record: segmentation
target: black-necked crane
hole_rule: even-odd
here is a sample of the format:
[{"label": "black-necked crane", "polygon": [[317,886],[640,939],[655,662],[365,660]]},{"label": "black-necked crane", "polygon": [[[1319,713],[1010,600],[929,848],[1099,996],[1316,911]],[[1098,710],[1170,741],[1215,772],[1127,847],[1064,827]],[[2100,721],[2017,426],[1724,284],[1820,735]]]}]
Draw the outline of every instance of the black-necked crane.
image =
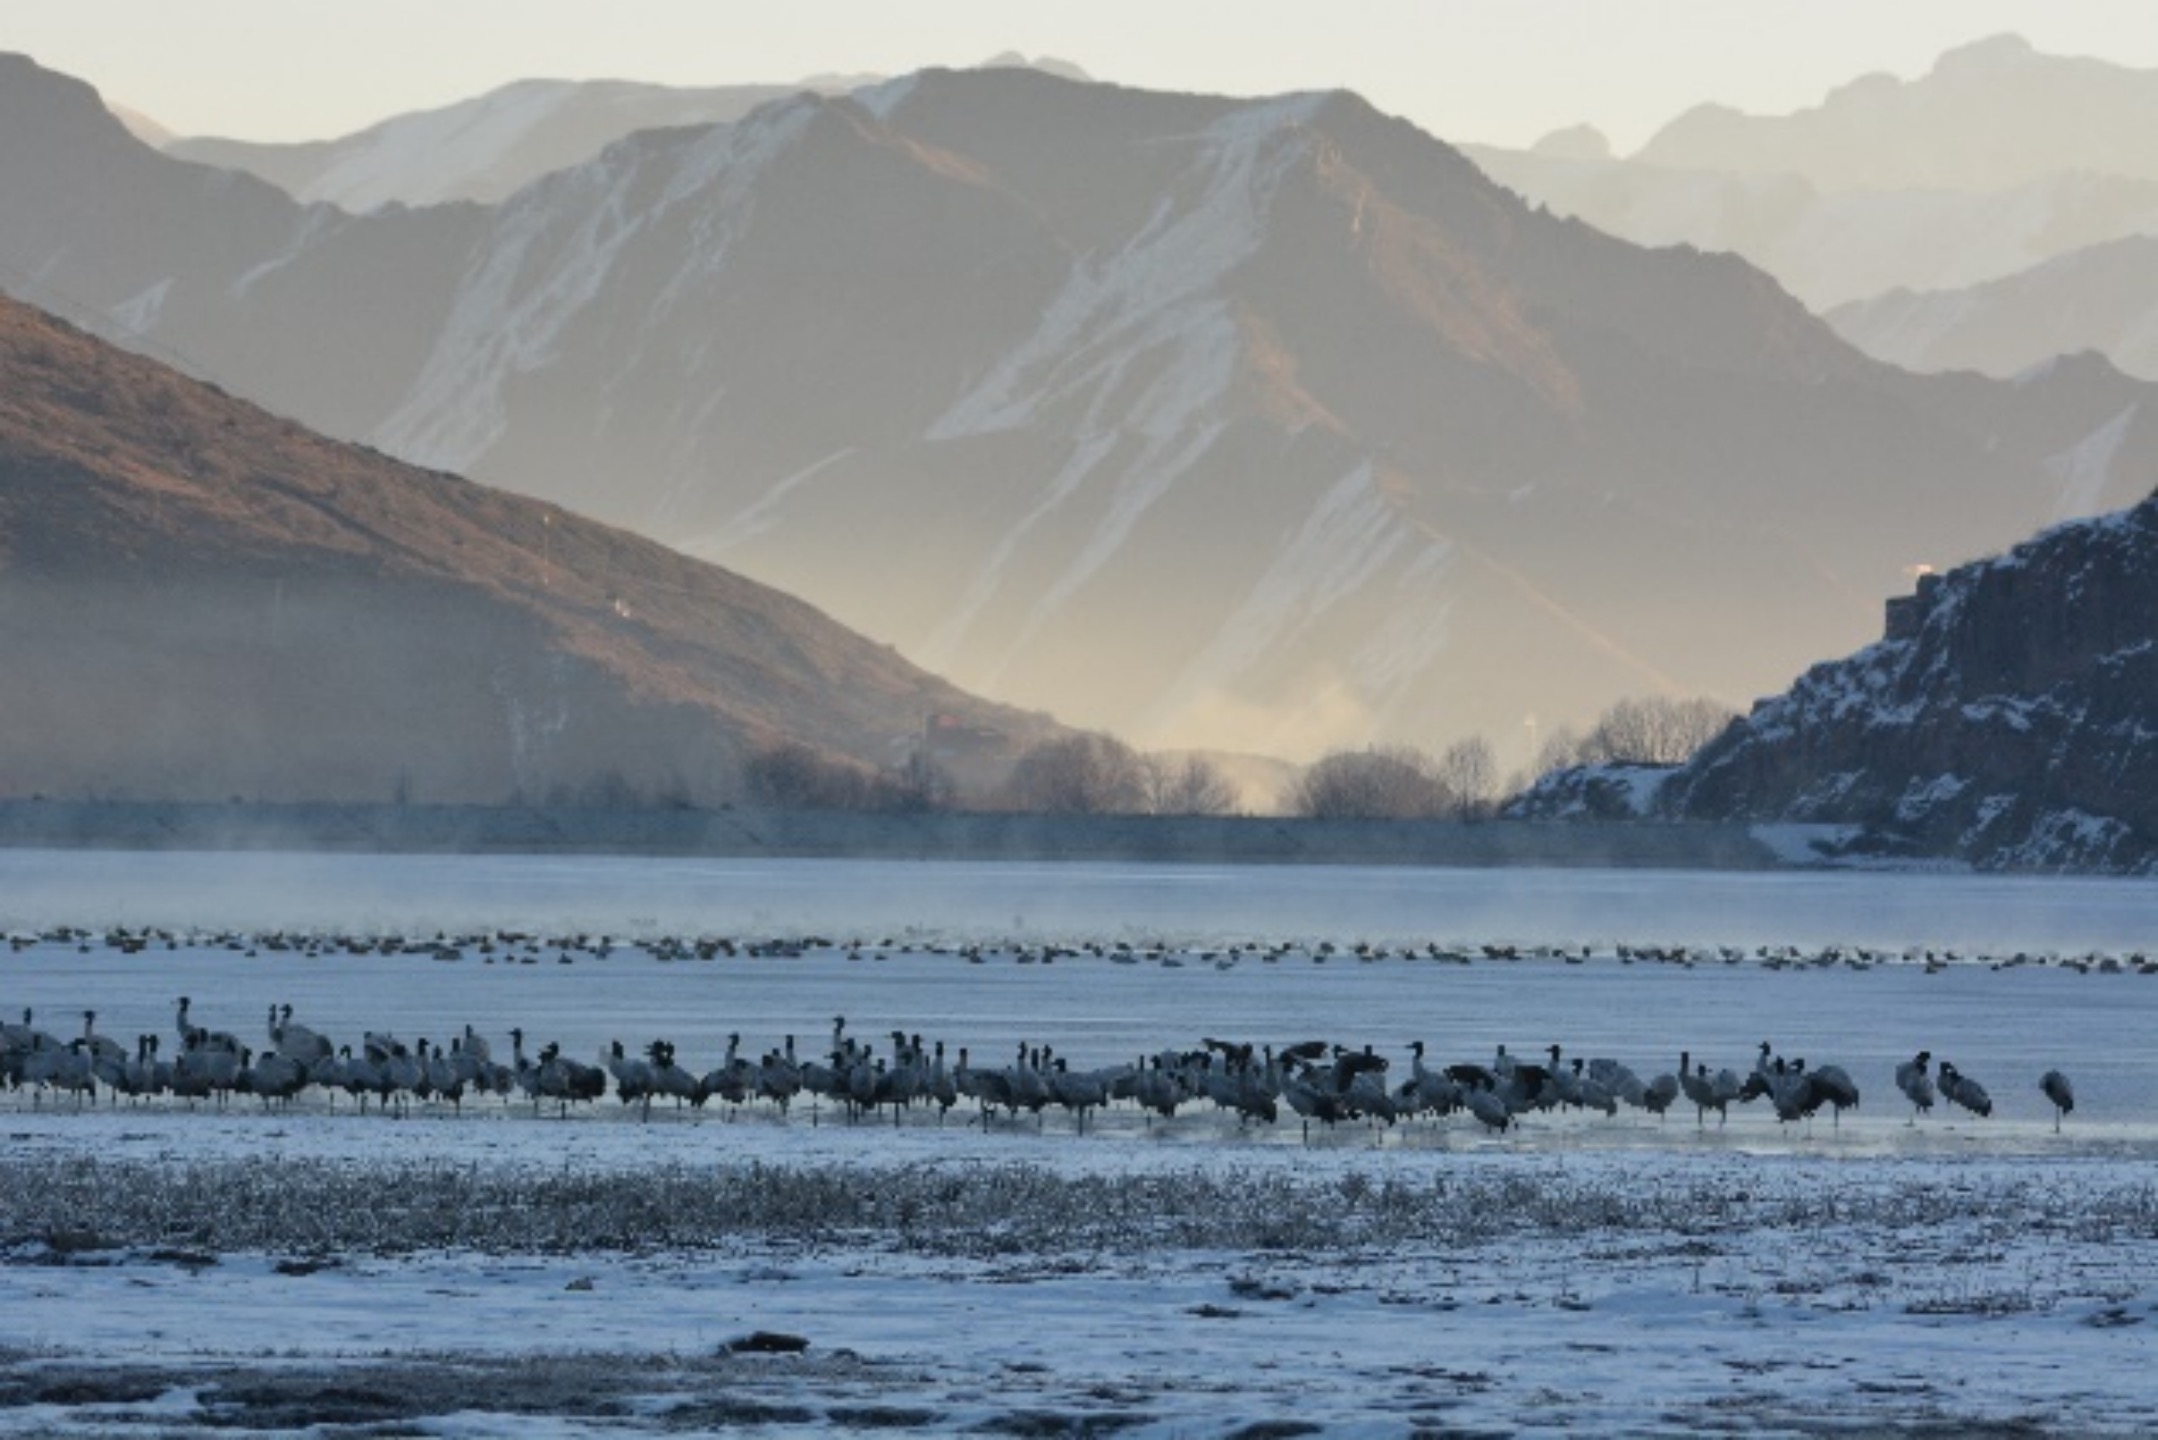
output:
[{"label": "black-necked crane", "polygon": [[280,1007],[274,1003],[270,1007],[267,1031],[272,1048],[278,1053],[291,1058],[305,1067],[310,1067],[332,1055],[335,1051],[329,1040],[306,1026],[294,1023],[292,1019],[293,1008],[289,1003]]},{"label": "black-necked crane", "polygon": [[1939,1070],[1939,1092],[1952,1103],[1981,1117],[1991,1116],[1992,1104],[1989,1095],[1979,1082],[1963,1074],[1952,1064],[1944,1061]]},{"label": "black-necked crane", "polygon": [[1920,1113],[1931,1111],[1937,1095],[1932,1078],[1926,1072],[1932,1056],[1930,1051],[1922,1050],[1911,1060],[1900,1063],[1895,1069],[1894,1078],[1899,1089],[1915,1106],[1911,1123],[1915,1123]]},{"label": "black-necked crane", "polygon": [[2050,1069],[2040,1079],[2040,1089],[2055,1109],[2055,1131],[2059,1132],[2063,1117],[2074,1110],[2075,1100],[2073,1088],[2068,1078],[2059,1069]]}]

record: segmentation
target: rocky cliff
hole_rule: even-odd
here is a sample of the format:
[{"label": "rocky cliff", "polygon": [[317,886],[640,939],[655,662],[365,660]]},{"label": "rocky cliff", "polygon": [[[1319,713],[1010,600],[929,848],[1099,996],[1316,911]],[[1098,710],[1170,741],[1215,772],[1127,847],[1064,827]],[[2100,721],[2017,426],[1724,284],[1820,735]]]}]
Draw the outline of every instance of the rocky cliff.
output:
[{"label": "rocky cliff", "polygon": [[1665,784],[1664,809],[1693,818],[1807,821],[1862,827],[1848,848],[1860,854],[1948,857],[1986,867],[2158,872],[2158,496],[2126,511],[2060,526],[2000,556],[1923,579],[1914,595],[1891,604],[1884,639],[1847,659],[1813,667],[1786,694],[1762,703]]}]

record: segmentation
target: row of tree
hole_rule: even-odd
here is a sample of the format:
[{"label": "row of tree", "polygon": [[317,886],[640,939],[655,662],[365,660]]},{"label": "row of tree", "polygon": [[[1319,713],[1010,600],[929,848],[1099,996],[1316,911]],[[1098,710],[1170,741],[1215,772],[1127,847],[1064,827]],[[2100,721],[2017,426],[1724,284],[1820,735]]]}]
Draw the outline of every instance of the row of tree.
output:
[{"label": "row of tree", "polygon": [[1332,753],[1307,768],[1290,790],[1284,809],[1299,816],[1324,819],[1476,819],[1495,813],[1505,795],[1523,793],[1541,776],[1568,769],[1615,765],[1671,766],[1681,764],[1725,729],[1736,713],[1713,700],[1648,697],[1621,700],[1603,713],[1585,735],[1563,728],[1544,741],[1532,770],[1501,783],[1493,748],[1480,737],[1463,740],[1436,757],[1411,747],[1391,746]]},{"label": "row of tree", "polygon": [[1573,767],[1601,765],[1681,765],[1723,732],[1738,715],[1730,707],[1710,699],[1624,698],[1607,709],[1585,735],[1563,727],[1546,738],[1535,761],[1535,776]]},{"label": "row of tree", "polygon": [[[1146,754],[1107,734],[1074,731],[1041,741],[1020,754],[996,794],[962,796],[950,775],[920,753],[894,770],[881,771],[828,757],[803,744],[785,743],[758,752],[744,766],[749,802],[773,808],[900,812],[968,807],[1066,815],[1137,814],[1180,816],[1227,815],[1243,809],[1243,796],[1221,767],[1203,756]],[[1584,735],[1562,729],[1543,743],[1533,773],[1502,782],[1495,751],[1481,736],[1459,742],[1435,756],[1411,746],[1380,746],[1334,752],[1306,767],[1279,802],[1283,812],[1312,819],[1475,819],[1493,814],[1506,794],[1524,790],[1536,776],[1577,766],[1619,764],[1676,765],[1720,733],[1734,715],[1713,701],[1652,698],[1618,701]]]},{"label": "row of tree", "polygon": [[1496,758],[1489,743],[1478,737],[1457,743],[1437,758],[1409,746],[1376,746],[1361,750],[1333,752],[1306,768],[1289,790],[1284,808],[1297,816],[1326,820],[1363,819],[1471,819],[1487,815],[1496,805],[1500,790]]}]

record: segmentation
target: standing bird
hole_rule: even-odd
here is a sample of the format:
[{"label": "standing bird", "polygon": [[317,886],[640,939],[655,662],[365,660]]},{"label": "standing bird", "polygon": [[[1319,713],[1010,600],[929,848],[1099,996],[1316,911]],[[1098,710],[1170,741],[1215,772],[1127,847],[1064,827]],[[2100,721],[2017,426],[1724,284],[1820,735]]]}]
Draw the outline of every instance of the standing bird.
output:
[{"label": "standing bird", "polygon": [[109,1037],[98,1035],[95,1030],[96,1011],[86,1009],[84,1016],[83,1046],[92,1058],[93,1064],[101,1061],[108,1064],[124,1066],[128,1057],[125,1050],[120,1044]]},{"label": "standing bird", "polygon": [[1709,1076],[1706,1063],[1692,1063],[1690,1052],[1682,1051],[1678,1080],[1684,1096],[1697,1106],[1697,1126],[1705,1126],[1705,1111],[1711,1107],[1719,1111],[1719,1125],[1727,1124],[1729,1101],[1740,1099],[1743,1086],[1729,1068],[1720,1069],[1714,1077]]},{"label": "standing bird", "polygon": [[1840,1129],[1840,1114],[1846,1108],[1858,1108],[1860,1101],[1860,1092],[1843,1067],[1831,1064],[1822,1066],[1810,1074],[1817,1101],[1824,1101],[1832,1106],[1832,1124]]},{"label": "standing bird", "polygon": [[236,1053],[242,1048],[237,1038],[229,1032],[209,1030],[193,1025],[190,1013],[191,999],[185,995],[177,999],[176,1028],[182,1040],[183,1049],[207,1048]]},{"label": "standing bird", "polygon": [[2041,1078],[2040,1089],[2056,1110],[2055,1131],[2059,1132],[2062,1118],[2074,1109],[2075,1099],[2072,1086],[2068,1078],[2056,1068],[2048,1071]]},{"label": "standing bird", "polygon": [[1951,1102],[1982,1117],[1990,1116],[1992,1103],[1984,1087],[1975,1080],[1963,1075],[1953,1064],[1944,1061],[1939,1071],[1939,1090]]},{"label": "standing bird", "polygon": [[1913,1125],[1920,1113],[1930,1111],[1936,1098],[1936,1089],[1926,1070],[1931,1058],[1930,1051],[1921,1050],[1912,1060],[1901,1063],[1896,1068],[1894,1076],[1897,1086],[1914,1105]]},{"label": "standing bird", "polygon": [[1667,1072],[1659,1075],[1642,1089],[1641,1107],[1662,1119],[1672,1103],[1676,1101],[1681,1093],[1679,1077]]},{"label": "standing bird", "polygon": [[1492,1132],[1503,1132],[1508,1129],[1512,1118],[1510,1109],[1487,1082],[1478,1084],[1466,1090],[1463,1099],[1472,1116]]},{"label": "standing bird", "polygon": [[288,1003],[280,1007],[274,1004],[270,1007],[267,1031],[273,1050],[308,1068],[330,1057],[335,1049],[326,1038],[305,1026],[292,1022],[293,1007]]}]

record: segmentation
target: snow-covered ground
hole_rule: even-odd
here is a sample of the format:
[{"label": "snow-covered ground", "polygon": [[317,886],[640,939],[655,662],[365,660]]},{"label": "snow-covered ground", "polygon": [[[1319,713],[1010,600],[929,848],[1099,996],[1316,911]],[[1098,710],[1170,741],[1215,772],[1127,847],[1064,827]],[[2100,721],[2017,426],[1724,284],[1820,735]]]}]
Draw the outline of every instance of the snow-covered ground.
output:
[{"label": "snow-covered ground", "polygon": [[[1076,1133],[1071,1120],[850,1124],[837,1115],[656,1111],[647,1125],[610,1099],[563,1122],[493,1100],[391,1121],[311,1096],[294,1109],[61,1108],[0,1096],[0,1311],[12,1319],[0,1381],[0,1429],[141,1433],[145,1427],[367,1425],[440,1433],[1187,1434],[2151,1433],[2158,1424],[2146,1353],[2158,1305],[2158,1108],[2148,1050],[2158,986],[2136,957],[2158,926],[2158,886],[1937,875],[1715,875],[189,855],[0,852],[0,926],[25,940],[0,956],[0,1010],[68,1035],[90,1008],[103,1035],[170,1034],[175,996],[191,995],[195,1020],[256,1041],[273,1001],[333,1037],[526,1033],[589,1059],[607,1042],[673,1038],[691,1069],[715,1064],[730,1032],[755,1054],[792,1032],[814,1052],[838,1014],[869,1038],[900,1028],[1002,1059],[1028,1039],[1092,1067],[1216,1038],[1371,1044],[1404,1071],[1411,1039],[1442,1062],[1543,1049],[1619,1057],[1647,1076],[1694,1055],[1743,1070],[1760,1042],[1849,1069],[1865,1098],[1838,1126],[1782,1127],[1758,1104],[1702,1130],[1683,1104],[1668,1117],[1538,1116],[1497,1137],[1461,1117],[1303,1136],[1193,1109],[1153,1126],[1121,1110]],[[1995,1116],[1907,1118],[1889,1070],[1919,1047],[1953,1060],[1992,1089]],[[317,950],[273,930],[464,938],[456,958]],[[60,925],[174,926],[173,949],[29,938]],[[784,953],[662,960],[661,936],[791,940]],[[2035,1080],[2050,1065],[2075,1077],[2079,1106],[2058,1136]],[[762,1329],[807,1338],[802,1354],[727,1353],[726,1343]],[[547,937],[477,949],[484,927]],[[1684,960],[1618,951],[1686,945]]]}]

